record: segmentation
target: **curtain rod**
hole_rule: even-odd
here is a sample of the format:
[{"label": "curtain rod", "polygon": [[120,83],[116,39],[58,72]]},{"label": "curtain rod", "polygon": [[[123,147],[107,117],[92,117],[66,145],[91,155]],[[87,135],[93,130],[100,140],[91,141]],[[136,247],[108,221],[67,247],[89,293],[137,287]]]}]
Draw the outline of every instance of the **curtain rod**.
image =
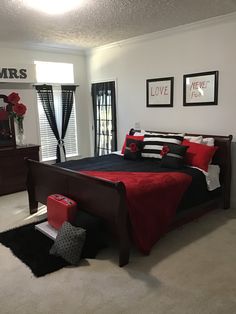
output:
[{"label": "curtain rod", "polygon": [[60,83],[55,84],[51,83],[52,84],[43,84],[37,83],[39,84],[32,84],[33,87],[39,86],[43,85],[42,86],[52,85],[53,86],[63,86],[61,85],[66,86],[73,86],[78,87],[81,85],[76,84],[72,84],[66,83],[62,84],[64,83],[58,84]]}]

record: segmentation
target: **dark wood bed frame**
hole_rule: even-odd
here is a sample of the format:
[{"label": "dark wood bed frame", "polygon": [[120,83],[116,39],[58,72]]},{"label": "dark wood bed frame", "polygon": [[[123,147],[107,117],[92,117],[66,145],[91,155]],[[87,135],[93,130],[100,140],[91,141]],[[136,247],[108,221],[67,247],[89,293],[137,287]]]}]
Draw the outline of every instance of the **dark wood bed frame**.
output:
[{"label": "dark wood bed frame", "polygon": [[[105,220],[109,228],[117,238],[119,246],[119,266],[123,266],[129,263],[130,243],[130,228],[126,198],[126,190],[124,184],[121,182],[114,183],[107,180],[88,176],[71,170],[64,169],[51,165],[27,159],[26,161],[28,169],[27,186],[29,201],[30,215],[38,211],[38,202],[46,204],[48,196],[52,194],[57,193],[67,196],[78,202],[80,208]],[[204,137],[213,137],[215,140],[215,145],[219,147],[214,157],[213,162],[221,167],[220,177],[222,188],[221,196],[211,201],[191,209],[187,210],[184,214],[176,215],[176,219],[171,227],[172,228],[199,216],[209,210],[219,207],[226,209],[230,208],[231,170],[231,147],[232,135],[227,136],[205,135],[201,135]],[[185,134],[195,136],[202,134]],[[162,134],[168,132],[158,132]]]}]

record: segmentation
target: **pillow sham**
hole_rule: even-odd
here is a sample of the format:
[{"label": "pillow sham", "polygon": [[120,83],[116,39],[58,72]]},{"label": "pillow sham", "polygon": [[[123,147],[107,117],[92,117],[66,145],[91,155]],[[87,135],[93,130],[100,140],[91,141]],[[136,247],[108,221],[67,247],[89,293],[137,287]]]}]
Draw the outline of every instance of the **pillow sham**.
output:
[{"label": "pillow sham", "polygon": [[141,154],[143,143],[143,141],[133,139],[129,138],[126,141],[126,145],[124,155],[124,159],[135,160],[139,159],[141,158]]},{"label": "pillow sham", "polygon": [[122,148],[121,153],[122,154],[124,154],[126,146],[127,146],[126,143],[127,139],[137,140],[141,141],[145,138],[144,137],[143,135],[136,136],[132,135],[129,135],[127,134]]},{"label": "pillow sham", "polygon": [[161,159],[162,157],[161,152],[164,145],[173,144],[180,145],[183,139],[183,137],[178,135],[155,135],[145,134],[144,136],[143,143],[143,147],[141,156],[145,158],[154,158]]},{"label": "pillow sham", "polygon": [[203,138],[202,143],[203,144],[207,145],[208,146],[214,146],[214,138]]},{"label": "pillow sham", "polygon": [[207,172],[208,170],[209,163],[210,163],[218,147],[213,146],[209,146],[192,142],[186,140],[185,139],[181,145],[188,146],[188,148],[185,156],[185,160],[186,164],[197,167]]},{"label": "pillow sham", "polygon": [[184,165],[184,158],[188,147],[186,146],[179,145],[173,144],[166,144],[168,145],[164,145],[162,150],[161,153],[162,157],[161,162],[161,167],[169,168],[178,169],[182,168]]},{"label": "pillow sham", "polygon": [[198,143],[201,144],[203,139],[203,137],[201,136],[184,136],[184,139],[189,141],[192,142]]}]

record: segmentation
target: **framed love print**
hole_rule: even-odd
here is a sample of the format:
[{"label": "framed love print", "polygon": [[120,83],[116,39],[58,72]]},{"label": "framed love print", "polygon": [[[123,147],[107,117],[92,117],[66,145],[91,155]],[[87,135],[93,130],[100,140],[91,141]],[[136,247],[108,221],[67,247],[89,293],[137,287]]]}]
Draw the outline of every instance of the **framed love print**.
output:
[{"label": "framed love print", "polygon": [[168,77],[164,78],[146,79],[146,106],[149,107],[173,107],[173,93],[174,77]]}]

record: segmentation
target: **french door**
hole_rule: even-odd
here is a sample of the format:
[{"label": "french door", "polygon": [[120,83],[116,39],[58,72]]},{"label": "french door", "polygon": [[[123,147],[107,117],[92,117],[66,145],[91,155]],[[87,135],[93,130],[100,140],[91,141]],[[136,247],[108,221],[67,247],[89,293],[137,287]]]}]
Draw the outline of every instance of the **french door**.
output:
[{"label": "french door", "polygon": [[115,85],[115,81],[96,83],[92,84],[92,92],[91,90],[93,107],[94,123],[94,155],[99,156],[111,153],[113,151],[117,150],[117,139],[116,116],[116,104]]}]

